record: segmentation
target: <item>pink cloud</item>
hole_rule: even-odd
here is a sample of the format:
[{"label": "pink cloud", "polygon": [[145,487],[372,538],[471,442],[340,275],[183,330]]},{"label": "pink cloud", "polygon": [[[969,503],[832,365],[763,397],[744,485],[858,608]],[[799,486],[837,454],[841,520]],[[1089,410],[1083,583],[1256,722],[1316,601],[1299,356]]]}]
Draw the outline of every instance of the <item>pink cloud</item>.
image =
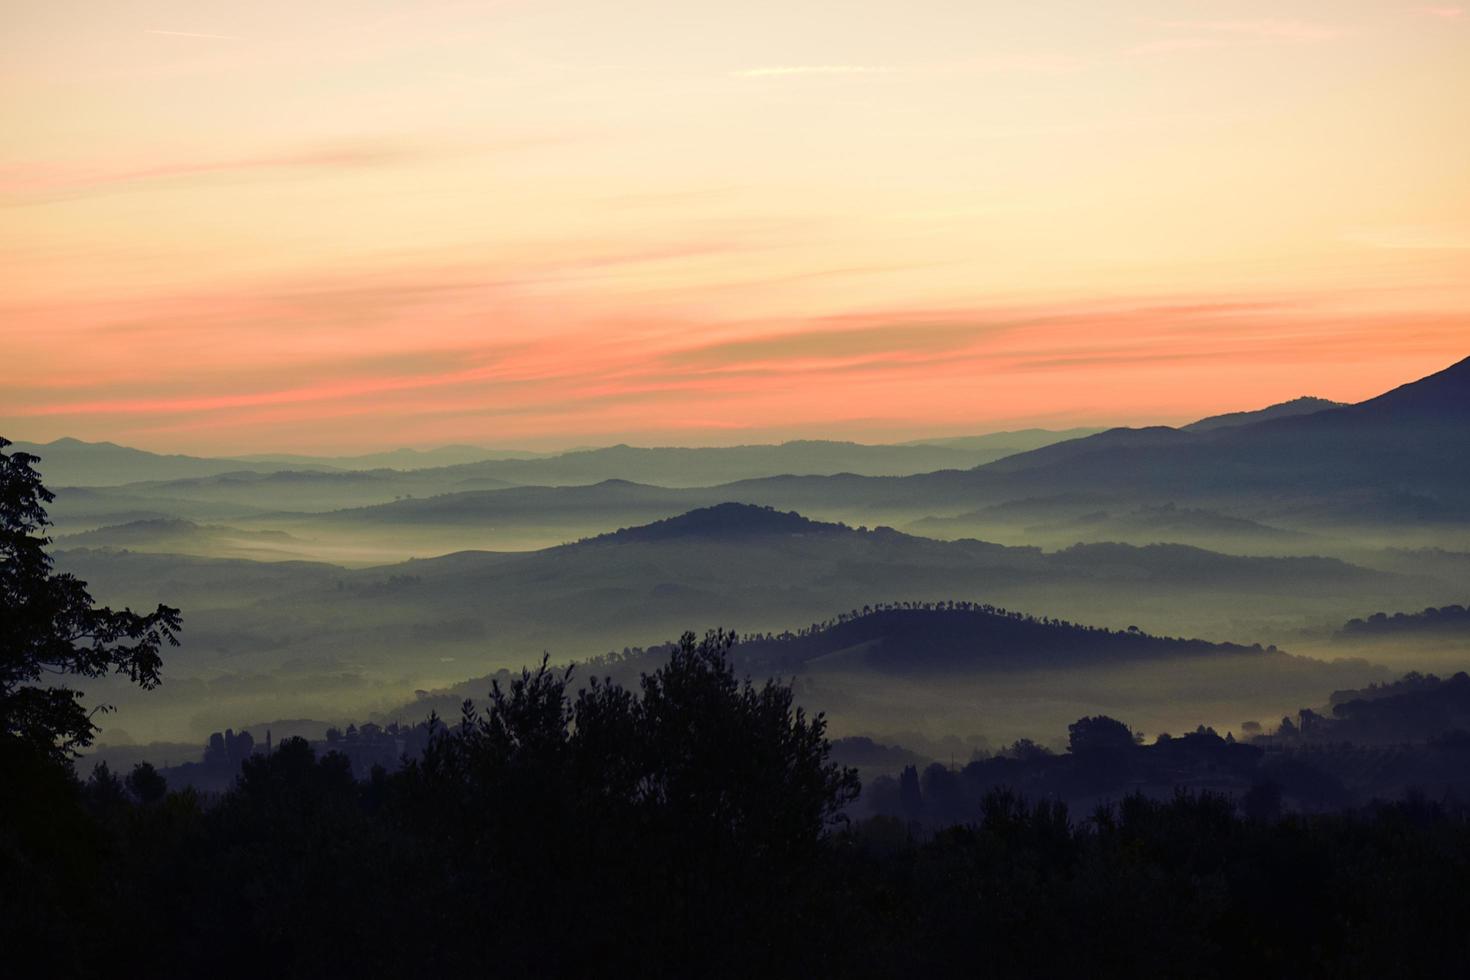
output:
[{"label": "pink cloud", "polygon": [[[3,313],[25,326],[11,354],[33,368],[0,393],[0,416],[11,420],[11,436],[49,438],[64,434],[195,451],[346,449],[453,441],[533,445],[632,440],[717,441],[781,436],[981,430],[1015,422],[1079,423],[1171,420],[1312,393],[1351,401],[1463,357],[1468,318],[1458,313],[1340,312],[1309,296],[959,308],[874,310],[796,320],[725,321],[715,316],[663,315],[601,299],[549,309],[510,285],[477,282],[446,270],[382,281],[350,278],[248,291],[156,298],[119,311],[80,302]],[[619,261],[592,248],[587,261]]]},{"label": "pink cloud", "polygon": [[1169,21],[1164,24],[1171,28],[1263,40],[1306,42],[1329,40],[1341,36],[1345,31],[1338,26],[1298,20],[1280,19]]},{"label": "pink cloud", "polygon": [[1313,44],[1336,39],[1347,33],[1344,28],[1334,25],[1297,20],[1268,18],[1248,20],[1172,20],[1150,22],[1175,34],[1171,36],[1139,44],[1129,49],[1127,54],[1140,55],[1251,45]]},{"label": "pink cloud", "polygon": [[13,203],[28,204],[108,192],[131,187],[146,187],[175,181],[213,177],[246,177],[296,173],[329,172],[393,166],[418,160],[426,156],[465,152],[514,152],[567,141],[559,136],[526,136],[487,141],[473,145],[432,147],[393,138],[367,138],[291,148],[256,155],[182,160],[154,163],[37,161],[0,167],[0,198],[11,197]]}]

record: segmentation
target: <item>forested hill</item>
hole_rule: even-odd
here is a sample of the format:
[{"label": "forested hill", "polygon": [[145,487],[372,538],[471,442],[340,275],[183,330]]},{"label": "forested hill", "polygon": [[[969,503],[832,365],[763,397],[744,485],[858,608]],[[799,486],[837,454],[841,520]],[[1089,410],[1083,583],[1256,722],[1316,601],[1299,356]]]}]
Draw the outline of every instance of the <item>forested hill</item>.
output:
[{"label": "forested hill", "polygon": [[1415,672],[1392,684],[1371,686],[1367,689],[1335,692],[1331,700],[1332,718],[1304,714],[1298,733],[1303,738],[1332,741],[1349,741],[1359,744],[1419,742],[1438,739],[1440,746],[1464,751],[1470,744],[1470,676],[1461,671],[1446,679]]},{"label": "forested hill", "polygon": [[1453,638],[1470,639],[1470,605],[1451,604],[1443,607],[1429,607],[1418,613],[1397,612],[1391,615],[1379,611],[1366,619],[1356,618],[1347,622],[1333,639],[1351,641],[1377,640],[1387,638],[1401,639],[1406,637]]},{"label": "forested hill", "polygon": [[989,669],[1014,670],[1137,660],[1274,653],[1276,649],[1151,635],[1134,629],[1116,631],[1043,617],[1038,618],[986,605],[955,602],[869,606],[796,633],[748,637],[736,647],[735,654],[742,667],[753,670],[793,671],[811,668],[872,669],[892,673],[919,673]]},{"label": "forested hill", "polygon": [[590,539],[595,542],[663,541],[691,538],[720,539],[771,536],[856,534],[855,530],[843,524],[813,520],[794,512],[783,512],[770,507],[729,502],[699,509],[641,526],[626,528]]}]

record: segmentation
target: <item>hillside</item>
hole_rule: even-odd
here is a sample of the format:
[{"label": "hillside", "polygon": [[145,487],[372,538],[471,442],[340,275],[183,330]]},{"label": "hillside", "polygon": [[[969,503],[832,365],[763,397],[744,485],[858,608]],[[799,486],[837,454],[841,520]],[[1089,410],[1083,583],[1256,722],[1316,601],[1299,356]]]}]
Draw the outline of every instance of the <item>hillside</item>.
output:
[{"label": "hillside", "polygon": [[1280,553],[1307,548],[1312,536],[1201,508],[1180,507],[1170,503],[1122,509],[1112,499],[1082,495],[1064,495],[1052,498],[1016,500],[949,517],[927,517],[906,527],[915,533],[942,538],[980,536],[1045,545],[1114,542],[1138,544],[1165,543],[1190,544],[1235,553]]},{"label": "hillside", "polygon": [[934,446],[962,450],[979,450],[1009,454],[1037,449],[1057,442],[1084,437],[1104,431],[1104,427],[1079,427],[1062,430],[1053,430],[1036,428],[998,432],[972,436],[945,437],[915,440],[900,445],[912,446]]},{"label": "hillside", "polygon": [[[148,719],[124,726],[141,737],[176,738],[203,709],[251,720],[334,710],[362,715],[411,693],[539,659],[544,650],[563,661],[601,654],[611,641],[646,646],[690,630],[723,625],[748,633],[771,633],[875,604],[956,601],[1043,611],[1054,617],[1120,630],[1132,625],[1156,633],[1278,642],[1292,629],[1315,622],[1341,622],[1357,609],[1410,604],[1426,593],[1424,582],[1321,558],[1248,558],[1177,546],[1086,545],[1054,552],[968,540],[941,542],[884,528],[865,530],[754,506],[727,503],[568,544],[521,553],[466,551],[433,558],[356,569],[326,563],[241,561],[77,548],[57,552],[58,566],[85,579],[100,602],[138,607],[163,594],[186,610],[187,630],[165,685],[146,699]],[[1047,628],[1015,649],[992,643],[982,666],[1002,670],[1008,648],[1018,669],[1069,656],[1123,657],[1119,664],[1194,649],[1092,631],[1082,636]],[[1277,672],[1199,681],[1195,693],[1246,689],[1252,698],[1281,680]],[[1139,679],[1119,669],[1118,703],[1131,704],[1158,679]],[[1028,716],[1052,720],[1075,710],[1081,688],[1068,699],[1030,708]],[[949,656],[962,648],[915,634],[916,658]],[[906,710],[901,691],[881,702],[896,719]],[[130,711],[138,705],[132,692],[108,689]],[[1321,688],[1322,676],[1300,674],[1301,683]],[[829,704],[867,694],[837,691]],[[1361,683],[1373,678],[1359,671],[1340,680]],[[1033,627],[1004,622],[996,629],[1029,631]]]},{"label": "hillside", "polygon": [[1016,613],[984,605],[952,602],[933,605],[866,608],[843,615],[839,620],[806,632],[746,640],[736,648],[737,659],[757,675],[767,670],[818,669],[872,669],[887,673],[970,672],[981,670],[1025,670],[1183,657],[1265,655],[1259,647],[1154,636],[1136,629],[1118,631]]},{"label": "hillside", "polygon": [[[182,458],[172,469],[149,454],[139,454],[146,463],[109,469],[112,456],[98,447],[84,447],[85,465],[61,466],[68,483],[122,484],[84,488],[57,508],[57,521],[66,533],[143,519],[176,518],[235,521],[236,517],[268,515],[249,526],[312,534],[306,515],[353,511],[324,518],[340,529],[344,522],[361,522],[378,528],[396,523],[498,529],[496,538],[482,536],[460,544],[499,548],[539,547],[677,514],[694,507],[730,500],[767,504],[781,501],[768,493],[788,480],[834,479],[838,482],[890,479],[937,470],[956,473],[1013,452],[1065,438],[1067,434],[1036,430],[1017,436],[1013,445],[977,436],[975,446],[877,445],[823,441],[712,448],[649,448],[618,446],[540,456],[527,454],[443,465],[425,465],[460,451],[388,453],[342,459],[340,468],[322,469],[314,457],[264,456],[244,462]],[[463,496],[520,487],[528,491],[501,497]],[[410,554],[444,550],[442,541],[428,541]],[[580,503],[564,490],[593,486]],[[838,505],[830,516],[860,516]],[[364,510],[380,504],[391,509],[375,512]],[[125,456],[137,452],[113,447]]]},{"label": "hillside", "polygon": [[56,546],[63,549],[84,548],[124,549],[157,553],[255,559],[263,561],[274,561],[300,558],[307,550],[307,543],[281,531],[243,531],[237,528],[219,525],[203,525],[180,519],[152,519],[137,521],[55,538]]},{"label": "hillside", "polygon": [[[309,474],[297,483],[304,490],[315,484],[328,488],[353,487],[363,480],[383,485],[395,481],[384,500],[407,493],[439,493],[513,485],[580,485],[614,479],[673,487],[696,487],[771,476],[852,473],[871,476],[908,475],[943,469],[965,469],[1009,455],[1097,431],[1090,429],[1056,431],[1038,429],[926,443],[874,444],[821,440],[723,447],[640,447],[620,445],[555,453],[536,453],[449,446],[428,450],[404,449],[346,457],[260,454],[231,459],[157,454],[109,443],[89,443],[67,438],[44,444],[17,442],[15,449],[41,456],[50,482],[56,486],[116,486],[147,483],[149,490],[163,495],[199,498],[245,480],[250,475]],[[212,484],[206,478],[223,476],[231,478]]]},{"label": "hillside", "polygon": [[[491,478],[524,485],[536,484],[553,485],[586,484],[612,479],[669,487],[702,487],[742,480],[785,475],[829,475],[848,473],[869,476],[906,475],[944,469],[967,469],[1018,450],[1012,445],[988,443],[959,447],[939,445],[877,445],[806,439],[778,444],[723,447],[638,447],[623,445],[573,452],[543,459],[494,461],[450,468],[443,475],[456,480]],[[1065,434],[1048,434],[1051,442],[1065,439]]]},{"label": "hillside", "polygon": [[[1134,624],[1201,635],[1234,633],[1244,623],[1280,616],[1346,618],[1351,610],[1422,594],[1425,584],[1410,577],[1375,572],[1330,558],[1246,558],[1181,546],[1084,545],[1053,552],[967,540],[943,542],[885,529],[863,530],[748,505],[726,504],[570,544],[517,554],[474,551],[356,570],[317,564],[330,588],[318,591],[271,587],[272,566],[200,561],[174,568],[148,561],[150,555],[65,551],[62,559],[109,599],[128,601],[149,590],[167,592],[184,568],[193,581],[183,587],[195,611],[187,643],[231,629],[231,617],[212,622],[210,608],[254,606],[249,631],[279,635],[285,652],[302,642],[301,656],[350,647],[359,660],[374,649],[396,658],[432,659],[437,644],[421,642],[445,623],[477,624],[449,643],[455,656],[489,645],[514,660],[549,648],[569,655],[597,651],[609,633],[644,641],[675,635],[691,624],[728,624],[753,632],[814,620],[834,608],[859,608],[877,601],[961,598],[1048,610],[1057,616],[1120,627]],[[200,592],[204,581],[219,595],[213,602]]]},{"label": "hillside", "polygon": [[1356,405],[1202,431],[1187,431],[1164,428],[1120,429],[1010,457],[972,471],[974,493],[994,499],[1076,492],[1126,495],[1139,504],[1223,505],[1250,519],[1301,526],[1361,523],[1470,522],[1470,358],[1440,372]]},{"label": "hillside", "polygon": [[[970,469],[944,469],[908,475],[870,476],[849,472],[824,475],[792,467],[781,475],[742,479],[714,486],[671,488],[612,481],[586,485],[573,496],[541,490],[391,504],[381,511],[336,515],[331,520],[495,528],[502,537],[483,542],[488,547],[534,547],[674,515],[695,508],[733,500],[855,525],[909,526],[920,520],[964,518],[1013,501],[1067,500],[1077,504],[1019,528],[1040,528],[1048,545],[1115,536],[1132,542],[1182,540],[1216,549],[1278,552],[1294,545],[1290,533],[1331,534],[1393,529],[1399,544],[1440,544],[1444,527],[1457,527],[1470,536],[1470,359],[1439,372],[1359,404],[1198,430],[1157,427],[1111,430],[1022,452]],[[532,466],[561,466],[576,453],[553,460],[510,461],[419,472],[415,476],[487,478],[494,472],[520,480]],[[694,458],[706,450],[640,450],[614,446],[599,458]],[[1108,528],[1041,527],[1102,512]],[[986,533],[983,523],[972,530],[915,524],[942,534]],[[779,449],[806,452],[815,444],[790,444]],[[718,450],[733,460],[743,449]]]},{"label": "hillside", "polygon": [[1207,417],[1180,427],[1187,431],[1205,431],[1254,423],[1279,418],[1310,414],[1328,409],[1345,407],[1345,403],[1309,396],[1303,396],[1284,402],[1275,404],[1259,410],[1236,412]]},{"label": "hillside", "polygon": [[468,445],[448,445],[423,450],[408,448],[354,455],[334,456],[321,456],[294,454],[249,454],[236,457],[246,462],[270,464],[278,468],[295,468],[321,467],[343,470],[380,469],[411,470],[458,465],[501,459],[529,459],[546,457],[555,454],[516,450],[490,449]]},{"label": "hillside", "polygon": [[1321,741],[1349,741],[1359,744],[1416,742],[1439,739],[1443,747],[1462,751],[1470,746],[1470,677],[1462,671],[1445,678],[1415,672],[1391,684],[1374,685],[1366,689],[1339,691],[1332,694],[1329,717],[1308,715],[1300,726],[1300,738]]},{"label": "hillside", "polygon": [[1286,529],[1314,531],[1341,526],[1406,528],[1470,524],[1470,358],[1356,405],[1199,431],[1163,427],[1119,428],[1017,454],[962,473],[932,473],[885,481],[789,480],[739,485],[749,499],[804,511],[845,506],[887,523],[906,523],[927,516],[943,517],[1019,499],[1074,495],[1126,501],[1132,507],[1166,505],[1210,510]]},{"label": "hillside", "polygon": [[[1293,415],[1277,405],[1240,424],[1110,430],[1025,451],[972,468],[914,472],[911,467],[953,464],[955,449],[944,446],[875,446],[812,442],[713,449],[648,449],[620,446],[537,459],[510,459],[401,472],[226,474],[96,491],[87,508],[93,522],[66,531],[153,517],[181,517],[313,537],[310,515],[347,508],[321,518],[336,548],[342,535],[377,535],[373,555],[433,554],[454,548],[535,549],[732,500],[854,525],[910,526],[949,537],[1003,530],[1006,541],[1037,540],[1050,545],[1115,538],[1135,543],[1176,540],[1218,550],[1281,553],[1307,544],[1290,534],[1351,535],[1361,530],[1398,533],[1397,545],[1440,545],[1444,527],[1470,532],[1470,364],[1468,360],[1359,404]],[[1018,523],[987,510],[1021,500],[1071,500],[1077,505]],[[119,495],[115,509],[104,508],[110,493]],[[1297,401],[1293,410],[1319,406]]]},{"label": "hillside", "polygon": [[810,520],[794,512],[783,512],[770,508],[726,502],[639,527],[626,528],[596,537],[593,542],[602,543],[671,541],[682,539],[729,540],[751,539],[767,536],[809,535],[815,534],[838,535],[851,531],[843,524]]},{"label": "hillside", "polygon": [[1365,618],[1354,618],[1345,623],[1333,639],[1348,642],[1369,642],[1381,640],[1451,640],[1470,643],[1470,608],[1458,603],[1439,607],[1429,607],[1417,613],[1375,613]]}]

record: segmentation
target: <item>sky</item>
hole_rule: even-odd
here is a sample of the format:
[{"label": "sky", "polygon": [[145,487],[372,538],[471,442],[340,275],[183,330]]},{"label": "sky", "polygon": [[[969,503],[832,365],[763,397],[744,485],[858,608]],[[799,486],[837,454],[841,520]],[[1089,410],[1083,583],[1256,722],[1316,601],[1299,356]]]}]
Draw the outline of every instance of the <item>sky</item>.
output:
[{"label": "sky", "polygon": [[1470,4],[1345,0],[891,0],[702,2],[698,0],[250,0],[0,0],[0,432],[13,439],[89,438],[176,452],[345,452],[451,443],[540,449],[615,442],[708,445],[813,437],[882,441],[1043,425],[1176,423],[1307,394],[1356,401],[1470,356]]}]

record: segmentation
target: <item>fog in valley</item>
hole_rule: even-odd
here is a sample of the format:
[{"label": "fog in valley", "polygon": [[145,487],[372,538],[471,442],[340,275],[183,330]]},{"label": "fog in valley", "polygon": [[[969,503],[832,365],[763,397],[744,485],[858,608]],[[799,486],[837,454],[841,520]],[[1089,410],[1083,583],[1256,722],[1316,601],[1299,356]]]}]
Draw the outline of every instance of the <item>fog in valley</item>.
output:
[{"label": "fog in valley", "polygon": [[[1327,934],[1337,963],[1400,964],[1403,946],[1434,970],[1462,961],[1454,945],[1363,941],[1352,912],[1316,929],[1285,927],[1269,896],[1291,892],[1308,908],[1364,908],[1376,931],[1460,915],[1470,760],[1470,360],[1356,405],[1302,399],[1175,428],[1033,431],[897,446],[813,442],[703,449],[617,447],[538,455],[452,447],[347,458],[165,458],[106,444],[5,445],[5,575],[12,651],[65,664],[84,684],[5,690],[7,765],[32,787],[3,816],[37,850],[78,819],[115,851],[54,850],[93,861],[117,911],[94,918],[94,959],[127,944],[129,911],[170,902],[171,949],[214,936],[192,961],[211,962],[225,936],[301,936],[302,917],[354,940],[340,949],[254,949],[239,960],[401,973],[441,972],[450,962],[539,964],[527,974],[580,975],[614,961],[695,963],[721,976],[706,946],[740,913],[748,938],[720,958],[745,965],[784,949],[777,975],[815,975],[841,961],[840,975],[897,975],[899,962],[965,963],[974,936],[1009,960],[1001,975],[1059,975],[1094,948],[1125,948],[1144,975],[1196,974],[1208,936],[1230,923],[1232,964],[1276,963],[1277,947],[1316,965]],[[1121,927],[1063,915],[1066,942],[1055,944],[1057,909],[1095,907],[1099,884],[1128,895]],[[590,937],[546,951],[538,924],[566,913]],[[434,935],[435,953],[405,957],[393,932]],[[25,933],[54,927],[44,902],[14,920]],[[64,478],[50,499],[39,484],[53,450]],[[614,956],[606,937],[646,937]],[[259,905],[232,880],[273,895]]]},{"label": "fog in valley", "polygon": [[[1399,615],[1466,602],[1470,568],[1470,511],[1465,443],[1442,404],[1465,390],[1465,363],[1355,407],[1307,399],[1170,428],[1014,432],[901,446],[811,442],[698,450],[618,447],[536,455],[460,447],[349,458],[202,459],[74,442],[14,447],[37,455],[56,488],[53,537],[57,565],[86,581],[99,602],[141,608],[163,596],[186,612],[187,628],[159,689],[145,693],[115,679],[92,685],[115,708],[96,751],[103,758],[152,751],[175,763],[197,761],[209,734],[224,728],[312,736],[359,722],[414,724],[487,695],[490,680],[542,660],[632,684],[683,631],[725,627],[742,637],[734,659],[748,674],[790,677],[807,707],[826,712],[834,734],[994,750],[1021,737],[1056,746],[1071,719],[1102,712],[1151,735],[1206,726],[1237,733],[1248,720],[1268,731],[1286,714],[1325,705],[1333,692],[1392,679],[1412,670],[1451,674],[1470,663],[1470,630],[1452,616],[1423,629]],[[1116,632],[1123,640],[1099,657],[1082,631],[1055,641],[995,632],[985,613],[937,626],[956,604]],[[754,653],[768,635],[808,645],[825,636],[822,654]],[[1156,636],[1208,641],[1187,653],[1146,643]],[[895,632],[874,610],[897,609],[918,620]]]},{"label": "fog in valley", "polygon": [[0,168],[0,839],[0,977],[359,980],[461,977],[682,980],[1461,978],[1470,974],[1470,188],[1470,3],[1289,0],[1085,3],[803,3],[178,0],[88,4],[3,1]]}]

